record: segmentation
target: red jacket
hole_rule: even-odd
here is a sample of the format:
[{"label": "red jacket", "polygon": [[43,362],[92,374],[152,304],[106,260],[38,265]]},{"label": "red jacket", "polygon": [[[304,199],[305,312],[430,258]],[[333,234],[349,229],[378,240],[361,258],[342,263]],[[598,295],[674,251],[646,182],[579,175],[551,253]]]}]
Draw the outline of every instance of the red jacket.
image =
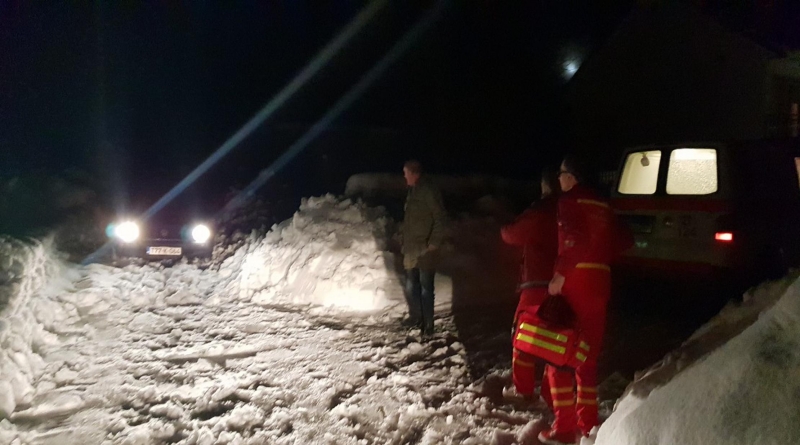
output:
[{"label": "red jacket", "polygon": [[580,267],[595,268],[607,268],[618,255],[633,244],[632,235],[624,232],[608,202],[589,188],[578,184],[568,192],[562,194],[558,203],[558,255],[554,271],[566,277],[581,263]]},{"label": "red jacket", "polygon": [[521,275],[521,282],[540,281],[549,281],[552,277],[553,267],[558,250],[557,239],[557,223],[556,214],[558,202],[556,198],[546,198],[536,203],[524,212],[512,223],[503,227],[501,231],[502,239],[509,245],[523,246],[523,263]]}]

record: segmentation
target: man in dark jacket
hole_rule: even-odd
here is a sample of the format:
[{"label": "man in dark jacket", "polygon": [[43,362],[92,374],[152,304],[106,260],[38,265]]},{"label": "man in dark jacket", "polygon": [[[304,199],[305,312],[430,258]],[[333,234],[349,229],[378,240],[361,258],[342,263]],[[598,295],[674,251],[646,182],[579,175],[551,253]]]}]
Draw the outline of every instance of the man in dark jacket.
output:
[{"label": "man in dark jacket", "polygon": [[409,188],[405,204],[405,211],[402,229],[402,252],[404,256],[404,267],[406,271],[406,296],[409,306],[409,318],[403,323],[408,326],[420,326],[424,337],[430,337],[433,333],[434,293],[434,282],[435,270],[432,261],[432,253],[440,247],[444,237],[445,213],[440,192],[422,173],[421,163],[412,160],[405,163],[403,170],[405,179]]}]

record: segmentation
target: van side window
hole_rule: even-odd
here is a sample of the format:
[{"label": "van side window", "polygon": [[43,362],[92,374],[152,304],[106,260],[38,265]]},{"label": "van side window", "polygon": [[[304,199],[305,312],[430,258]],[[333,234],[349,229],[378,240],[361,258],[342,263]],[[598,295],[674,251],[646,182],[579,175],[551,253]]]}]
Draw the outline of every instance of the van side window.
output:
[{"label": "van side window", "polygon": [[657,187],[659,169],[661,158],[661,150],[650,151],[636,152],[628,154],[622,173],[618,188],[618,192],[622,194],[654,194]]},{"label": "van side window", "polygon": [[800,187],[800,157],[796,157],[795,160],[795,164],[797,172],[798,178],[798,184]]},{"label": "van side window", "polygon": [[717,153],[715,149],[703,148],[683,148],[673,150],[670,156],[666,187],[667,194],[676,195],[705,195],[715,193],[718,189],[717,166]]}]

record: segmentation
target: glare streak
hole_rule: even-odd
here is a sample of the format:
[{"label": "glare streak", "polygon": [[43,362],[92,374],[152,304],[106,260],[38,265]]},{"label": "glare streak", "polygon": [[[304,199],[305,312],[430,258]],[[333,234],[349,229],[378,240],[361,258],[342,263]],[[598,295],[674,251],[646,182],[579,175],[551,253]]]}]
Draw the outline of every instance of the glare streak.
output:
[{"label": "glare streak", "polygon": [[223,214],[245,203],[268,180],[277,173],[324,131],[331,123],[366,91],[386,70],[393,63],[417,40],[422,33],[430,27],[441,14],[443,10],[447,0],[439,0],[427,13],[424,17],[415,24],[369,71],[328,110],[324,116],[320,119],[302,136],[296,141],[277,159],[268,167],[260,172],[258,176],[219,212]]},{"label": "glare streak", "polygon": [[263,123],[336,55],[372,18],[387,2],[387,0],[377,0],[369,3],[367,7],[355,17],[341,33],[316,55],[306,67],[252,118],[234,134],[208,158],[148,209],[143,216],[145,220],[154,215],[226,155]]},{"label": "glare streak", "polygon": [[[234,148],[262,124],[308,81],[330,61],[388,2],[388,0],[374,0],[363,10],[330,42],[310,61],[308,65],[252,118],[210,156],[148,209],[138,220],[145,221],[154,215],[188,187]],[[96,251],[89,255],[83,260],[82,264],[89,264],[106,255],[112,250],[111,242],[107,242]]]}]

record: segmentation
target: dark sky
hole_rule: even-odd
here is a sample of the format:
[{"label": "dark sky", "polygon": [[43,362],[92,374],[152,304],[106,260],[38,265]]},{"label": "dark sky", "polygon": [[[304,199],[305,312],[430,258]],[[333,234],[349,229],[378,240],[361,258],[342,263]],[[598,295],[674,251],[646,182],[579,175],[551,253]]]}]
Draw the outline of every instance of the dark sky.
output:
[{"label": "dark sky", "polygon": [[[362,1],[331,2],[287,0],[263,2],[147,2],[3,2],[0,12],[0,83],[2,95],[0,143],[4,171],[79,166],[136,179],[146,175],[177,177],[191,170],[269,100],[366,4]],[[531,158],[560,136],[560,93],[564,83],[561,64],[565,52],[582,55],[611,30],[627,6],[587,6],[595,2],[524,1],[512,2],[452,2],[441,19],[331,129],[350,136],[377,132],[438,168],[457,170],[517,171],[519,156]],[[391,4],[322,72],[240,149],[260,152],[258,162],[266,163],[284,149],[304,126],[311,125],[423,15],[432,1],[404,1]]]},{"label": "dark sky", "polygon": [[[300,71],[304,65],[364,7],[365,1],[162,2],[28,2],[0,0],[0,163],[3,174],[39,168],[59,169],[74,166],[111,176],[121,183],[180,179],[230,136]],[[524,175],[529,167],[561,148],[570,131],[564,112],[565,65],[571,60],[576,66],[614,30],[631,6],[635,1],[476,0],[451,2],[438,22],[308,150],[317,154],[348,161],[335,164],[337,169],[384,169],[407,156],[417,156],[436,170]],[[431,6],[432,0],[393,1],[338,56],[238,150],[219,170],[244,177],[267,165],[351,87]],[[694,0],[735,28],[765,34],[773,41],[787,40],[780,5],[791,1],[718,2]]]}]

